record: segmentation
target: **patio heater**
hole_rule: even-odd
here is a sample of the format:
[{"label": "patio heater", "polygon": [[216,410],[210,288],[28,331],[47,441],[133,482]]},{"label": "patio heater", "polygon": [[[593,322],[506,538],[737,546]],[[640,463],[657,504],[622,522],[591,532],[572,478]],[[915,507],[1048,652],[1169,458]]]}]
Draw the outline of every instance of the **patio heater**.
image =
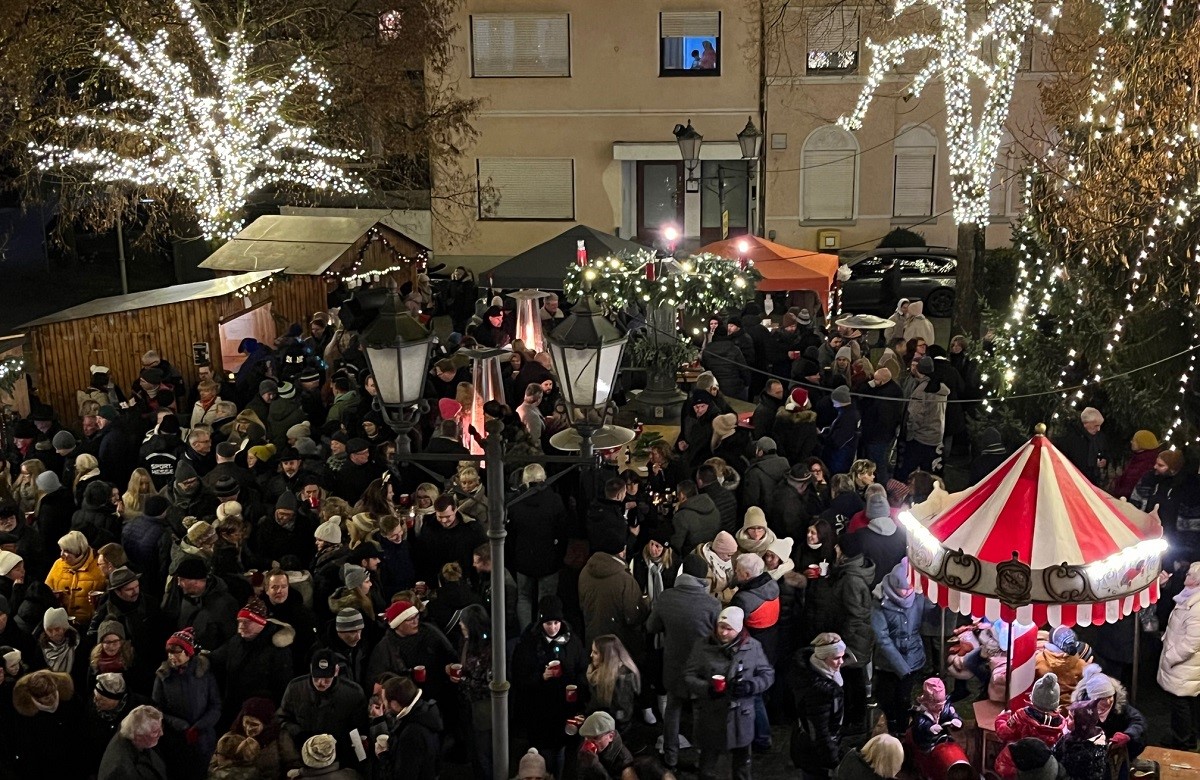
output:
[{"label": "patio heater", "polygon": [[475,440],[470,431],[472,427],[484,438],[487,434],[483,407],[489,401],[496,400],[503,403],[505,399],[503,384],[503,362],[511,354],[508,350],[485,348],[459,350],[459,353],[471,358],[472,370],[473,399],[469,408],[464,409],[465,424],[462,434],[462,443],[472,454],[481,455],[484,451],[479,442]]},{"label": "patio heater", "polygon": [[533,289],[523,289],[507,295],[517,301],[516,310],[516,338],[522,340],[526,347],[536,352],[545,352],[545,340],[541,324],[540,311],[541,301],[550,295],[545,292]]}]

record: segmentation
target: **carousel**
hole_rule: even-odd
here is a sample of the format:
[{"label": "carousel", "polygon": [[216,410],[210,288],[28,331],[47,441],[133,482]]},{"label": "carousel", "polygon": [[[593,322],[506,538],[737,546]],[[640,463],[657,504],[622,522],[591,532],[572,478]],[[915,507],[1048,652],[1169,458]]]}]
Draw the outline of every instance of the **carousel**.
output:
[{"label": "carousel", "polygon": [[1045,436],[1045,426],[1038,425],[1034,436],[978,484],[957,494],[939,494],[899,516],[907,532],[912,586],[938,607],[994,624],[1007,662],[1002,702],[1007,705],[1027,692],[1034,683],[1039,628],[1111,623],[1154,604],[1158,598],[1162,556],[1166,548],[1157,514],[1148,514],[1092,485]]}]

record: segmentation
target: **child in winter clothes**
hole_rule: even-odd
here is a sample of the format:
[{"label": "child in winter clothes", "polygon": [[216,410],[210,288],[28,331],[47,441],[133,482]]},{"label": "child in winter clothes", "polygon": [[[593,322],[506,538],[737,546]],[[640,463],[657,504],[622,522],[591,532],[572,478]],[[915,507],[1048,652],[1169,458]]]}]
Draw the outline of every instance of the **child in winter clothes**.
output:
[{"label": "child in winter clothes", "polygon": [[1107,740],[1101,727],[1096,700],[1073,703],[1070,709],[1072,727],[1053,750],[1060,764],[1072,780],[1106,780],[1108,775],[1107,762]]},{"label": "child in winter clothes", "polygon": [[995,768],[1000,777],[1009,780],[1018,776],[1010,750],[1011,744],[1025,737],[1037,738],[1052,749],[1061,739],[1067,728],[1067,720],[1058,713],[1060,690],[1055,673],[1048,673],[1034,684],[1029,705],[1014,712],[1006,710],[995,719],[996,735],[1005,745],[996,759]]},{"label": "child in winter clothes", "polygon": [[913,712],[911,730],[913,742],[919,750],[928,753],[939,743],[953,739],[949,732],[950,728],[957,729],[962,727],[962,722],[953,705],[948,702],[943,681],[937,677],[931,677],[925,681],[921,692],[917,698],[917,705]]}]

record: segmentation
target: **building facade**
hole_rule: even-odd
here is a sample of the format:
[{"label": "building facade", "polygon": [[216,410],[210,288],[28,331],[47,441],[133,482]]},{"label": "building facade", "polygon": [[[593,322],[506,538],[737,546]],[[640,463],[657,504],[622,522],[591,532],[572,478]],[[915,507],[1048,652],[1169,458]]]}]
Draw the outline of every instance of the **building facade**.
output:
[{"label": "building facade", "polygon": [[[433,241],[438,260],[482,271],[578,223],[660,247],[668,226],[679,231],[681,248],[693,248],[728,235],[753,232],[794,247],[829,250],[872,247],[895,226],[913,228],[934,245],[954,245],[941,85],[934,81],[921,99],[903,96],[906,78],[888,78],[861,131],[849,134],[834,123],[853,108],[866,77],[866,35],[887,39],[896,32],[876,4],[845,2],[780,10],[778,1],[622,0],[566,5],[547,0],[522,3],[519,11],[503,0],[467,0],[460,12],[455,76],[466,94],[486,99],[476,125],[480,138],[459,162],[478,184],[474,230],[465,238],[440,232],[434,218]],[[993,226],[986,232],[989,246],[1009,241],[1009,225],[1019,206],[1022,145],[1008,141],[995,177]],[[1041,41],[1028,45],[1012,109],[1013,137],[1024,139],[1037,120],[1038,83],[1045,75]],[[704,138],[697,167],[687,169],[672,130],[689,122]],[[744,160],[736,136],[749,122],[764,132],[761,157]]]}]

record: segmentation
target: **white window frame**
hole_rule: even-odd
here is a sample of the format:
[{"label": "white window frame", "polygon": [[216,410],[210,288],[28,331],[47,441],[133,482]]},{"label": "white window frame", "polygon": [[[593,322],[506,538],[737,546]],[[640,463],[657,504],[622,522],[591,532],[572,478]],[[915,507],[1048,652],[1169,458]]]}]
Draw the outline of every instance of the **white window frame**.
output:
[{"label": "white window frame", "polygon": [[[489,157],[476,159],[478,220],[486,221],[575,221],[575,167],[573,158],[542,158]],[[495,197],[490,203],[488,194]]]},{"label": "white window frame", "polygon": [[[862,62],[861,18],[859,8],[839,5],[810,13],[806,27],[805,60],[805,74],[809,76],[840,76],[858,73]],[[843,57],[853,53],[853,63],[838,62],[838,55]],[[823,56],[826,64],[821,64]]]},{"label": "white window frame", "polygon": [[[931,217],[935,214],[938,144],[937,137],[933,130],[924,125],[906,125],[893,142],[893,220],[904,221],[914,219]],[[928,176],[928,186],[912,186],[912,177],[919,174],[923,179]],[[909,186],[901,188],[902,175]]]},{"label": "white window frame", "polygon": [[[470,15],[469,23],[472,78],[569,78],[571,74],[571,42],[570,13],[488,13]],[[504,42],[502,33],[497,33],[498,40],[493,48],[502,48],[507,44],[508,51],[487,52],[490,56],[482,56],[483,29],[489,22],[512,26],[512,38]],[[549,50],[543,55],[520,56],[525,50],[518,51],[523,36],[530,41],[535,38],[543,39],[536,45],[543,45]],[[548,23],[551,27],[545,36],[537,28],[540,23]],[[554,40],[553,35],[557,31],[562,40]],[[561,22],[561,30],[552,29]],[[506,60],[508,67],[500,67]]]},{"label": "white window frame", "polygon": [[[860,169],[860,147],[857,139],[853,134],[834,124],[829,124],[814,129],[806,138],[801,148],[801,160],[800,207],[801,221],[807,223],[844,223],[857,219]],[[835,214],[828,212],[820,212],[816,207],[819,193],[829,193],[837,182],[843,182],[848,172],[850,181],[849,208],[848,214]],[[841,144],[830,143],[831,139],[837,139]]]}]

